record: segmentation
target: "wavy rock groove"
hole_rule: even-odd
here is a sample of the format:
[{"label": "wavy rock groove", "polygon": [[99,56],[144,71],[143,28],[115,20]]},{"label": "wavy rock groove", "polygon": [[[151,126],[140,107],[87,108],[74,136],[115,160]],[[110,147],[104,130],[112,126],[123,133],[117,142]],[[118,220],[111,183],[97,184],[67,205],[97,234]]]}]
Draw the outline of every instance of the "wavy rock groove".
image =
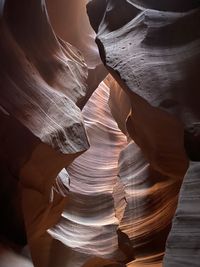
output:
[{"label": "wavy rock groove", "polygon": [[[166,255],[164,262],[165,266],[198,266],[200,244],[195,235],[199,236],[199,218],[198,213],[199,199],[196,192],[199,191],[199,185],[196,178],[199,173],[198,169],[199,155],[199,122],[200,116],[199,101],[200,97],[199,90],[200,77],[198,72],[200,65],[200,37],[199,33],[200,19],[199,1],[147,1],[125,0],[115,1],[111,0],[105,1],[92,0],[88,5],[88,12],[91,24],[97,33],[97,42],[102,59],[108,70],[118,81],[130,100],[131,106],[131,113],[125,122],[129,135],[141,149],[152,168],[164,175],[170,176],[173,180],[181,181],[188,169],[180,195],[178,207],[167,244]],[[186,196],[190,193],[192,194],[191,199]],[[188,170],[189,159],[192,161]],[[195,188],[192,192],[192,184]]]}]

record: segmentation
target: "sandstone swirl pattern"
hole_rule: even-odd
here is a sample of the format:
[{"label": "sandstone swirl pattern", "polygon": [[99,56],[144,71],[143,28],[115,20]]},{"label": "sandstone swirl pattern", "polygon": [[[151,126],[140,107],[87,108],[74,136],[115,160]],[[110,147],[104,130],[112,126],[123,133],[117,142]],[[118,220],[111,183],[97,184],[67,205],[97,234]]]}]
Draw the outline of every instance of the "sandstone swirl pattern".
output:
[{"label": "sandstone swirl pattern", "polygon": [[[200,140],[199,136],[199,119],[200,115],[199,108],[199,89],[200,78],[199,74],[200,60],[200,39],[199,28],[200,18],[199,1],[193,1],[146,1],[127,0],[115,1],[111,0],[105,1],[92,0],[87,7],[91,23],[97,34],[97,41],[102,59],[110,72],[118,81],[130,99],[132,112],[126,122],[127,129],[131,137],[140,147],[153,169],[178,181],[182,179],[188,167],[188,158],[192,161],[185,177],[177,211],[167,245],[165,261],[165,266],[199,266],[199,251],[200,245],[198,237],[200,232],[198,211],[196,208],[199,204],[199,199],[196,192],[199,192],[199,185],[197,179],[199,173],[198,169]],[[193,196],[188,197],[189,193]],[[195,189],[191,190],[193,185]]]},{"label": "sandstone swirl pattern", "polygon": [[[120,84],[117,84],[110,75],[99,86],[97,90],[93,92],[107,73],[100,62],[94,39],[95,34],[90,27],[85,12],[86,1],[60,1],[58,6],[56,1],[47,0],[47,8],[44,0],[0,0],[0,174],[0,205],[2,218],[0,222],[0,241],[14,242],[21,246],[25,245],[27,236],[34,266],[39,267],[80,267],[125,266],[134,267],[145,266],[161,266],[165,248],[165,244],[176,207],[180,187],[185,174],[176,212],[167,243],[164,261],[165,266],[174,267],[199,266],[200,233],[199,200],[200,187],[199,180],[200,140],[199,111],[200,13],[198,1],[178,0],[174,1],[164,0],[92,0],[88,6],[88,12],[91,24],[97,33],[97,42],[102,59],[108,70]],[[30,266],[29,260],[21,259],[11,252],[0,246],[0,264],[9,264],[6,259],[8,255],[25,266]],[[67,42],[79,48],[85,57],[86,65],[80,52]],[[80,111],[83,107],[84,121]],[[65,19],[61,14],[68,14]]]},{"label": "sandstone swirl pattern", "polygon": [[[102,266],[107,261],[103,259],[117,260],[126,256],[119,251],[118,244],[117,228],[123,215],[125,204],[123,187],[117,178],[118,170],[118,162],[119,154],[127,142],[126,136],[120,131],[110,113],[108,104],[109,94],[109,88],[103,81],[83,109],[84,120],[90,142],[90,146],[89,150],[79,157],[67,168],[70,178],[69,194],[70,200],[63,213],[61,219],[57,225],[49,231],[54,238],[66,245],[66,249],[60,252],[60,263],[62,267],[73,266],[81,267],[84,263],[88,266],[95,266],[89,261],[93,258],[102,258]],[[56,259],[52,267],[57,265]]]},{"label": "sandstone swirl pattern", "polygon": [[[0,140],[1,150],[0,155],[3,174],[7,173],[2,179],[12,178],[10,183],[20,178],[20,182],[15,190],[21,189],[17,194],[20,202],[22,197],[23,211],[28,239],[32,253],[33,261],[36,266],[48,266],[45,262],[51,246],[51,238],[45,231],[57,222],[64,205],[63,197],[54,192],[54,198],[52,198],[52,186],[58,176],[55,186],[59,191],[59,180],[63,174],[59,175],[60,171],[71,163],[73,159],[89,148],[89,144],[80,110],[76,104],[85,96],[87,89],[86,81],[87,77],[87,68],[78,50],[67,43],[57,38],[50,25],[44,1],[7,0],[0,2],[0,59],[0,85],[1,89],[0,96],[0,121],[2,126],[0,132]],[[66,175],[65,184],[67,181],[67,173]]]}]

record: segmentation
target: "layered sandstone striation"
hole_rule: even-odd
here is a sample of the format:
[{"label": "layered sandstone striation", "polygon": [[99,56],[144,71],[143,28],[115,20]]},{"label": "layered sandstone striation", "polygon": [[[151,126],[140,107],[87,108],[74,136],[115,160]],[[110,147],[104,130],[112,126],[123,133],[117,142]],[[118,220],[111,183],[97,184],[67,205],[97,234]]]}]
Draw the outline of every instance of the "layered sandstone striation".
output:
[{"label": "layered sandstone striation", "polygon": [[[0,266],[73,267],[163,266],[175,267],[199,266],[200,231],[199,202],[200,185],[198,180],[199,172],[200,145],[199,130],[199,92],[200,36],[199,32],[200,14],[198,1],[178,0],[174,1],[160,0],[91,0],[87,7],[89,20],[86,13],[87,0],[37,0],[0,0],[0,150],[0,204],[1,210],[0,235]],[[27,240],[33,262],[19,255]]]},{"label": "layered sandstone striation", "polygon": [[[0,30],[1,34],[0,49],[0,84],[1,88],[0,101],[0,119],[1,123],[0,138],[1,149],[0,156],[3,170],[1,179],[5,179],[13,187],[12,198],[16,196],[22,204],[22,210],[29,244],[31,249],[33,259],[35,266],[47,266],[46,262],[51,244],[51,237],[47,234],[46,230],[57,222],[66,200],[62,197],[68,193],[67,187],[61,188],[60,184],[67,184],[68,178],[67,173],[63,173],[62,169],[67,166],[79,155],[89,148],[89,144],[80,109],[77,105],[86,95],[87,87],[86,83],[88,72],[82,56],[78,50],[69,44],[57,38],[50,25],[44,1],[12,1],[8,0],[0,2]],[[11,209],[11,217],[19,207],[13,207],[16,201],[12,201]],[[0,190],[7,190],[8,184]],[[12,220],[10,217],[4,220]]]},{"label": "layered sandstone striation", "polygon": [[67,168],[70,178],[69,194],[70,198],[69,204],[65,207],[60,220],[56,226],[48,230],[54,238],[58,240],[66,246],[65,250],[60,251],[60,256],[57,260],[55,258],[53,266],[57,266],[60,257],[59,266],[95,266],[94,263],[103,266],[110,260],[115,261],[123,261],[126,257],[123,252],[119,250],[117,230],[124,211],[125,203],[123,186],[117,177],[118,171],[118,160],[120,151],[127,145],[127,138],[119,129],[110,112],[108,104],[109,94],[109,88],[103,81],[83,109],[84,120],[90,143],[90,148],[83,154],[79,157]]},{"label": "layered sandstone striation", "polygon": [[75,47],[79,49],[83,56],[88,68],[88,75],[87,82],[88,88],[86,96],[78,103],[82,109],[83,107],[100,83],[107,75],[107,71],[100,59],[98,48],[95,42],[96,35],[89,22],[86,10],[86,5],[89,0],[60,0],[56,1],[52,0],[46,0],[47,8],[48,13],[50,21],[55,33],[59,39],[66,41],[71,44]]},{"label": "layered sandstone striation", "polygon": [[[199,51],[200,43],[199,28],[200,14],[198,1],[158,1],[137,1],[133,0],[109,1],[92,0],[87,6],[91,24],[97,33],[97,41],[102,59],[107,68],[119,83],[129,98],[130,106],[130,114],[124,117],[124,123],[119,122],[141,149],[146,159],[154,170],[174,180],[175,184],[181,182],[187,170],[180,196],[178,207],[167,244],[166,255],[164,262],[165,266],[198,266],[197,256],[200,246],[197,240],[200,232],[198,225],[199,219],[197,207],[200,202],[195,192],[199,192],[199,185],[196,179],[198,175],[199,147],[199,80]],[[121,111],[119,116],[121,120]]]}]

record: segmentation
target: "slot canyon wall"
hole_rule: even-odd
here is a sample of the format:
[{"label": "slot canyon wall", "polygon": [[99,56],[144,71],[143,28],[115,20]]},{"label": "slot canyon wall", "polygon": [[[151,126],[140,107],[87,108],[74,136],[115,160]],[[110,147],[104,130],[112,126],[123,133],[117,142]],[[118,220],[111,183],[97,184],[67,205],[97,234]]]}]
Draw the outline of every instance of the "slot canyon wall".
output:
[{"label": "slot canyon wall", "polygon": [[173,0],[90,0],[0,0],[0,176],[0,205],[1,209],[0,232],[0,267],[116,267],[120,266],[137,267],[147,266],[152,267],[200,267],[200,226],[199,204],[200,186],[199,177],[200,167],[198,162],[200,157],[199,120],[200,114],[199,103],[200,17],[199,1]]}]

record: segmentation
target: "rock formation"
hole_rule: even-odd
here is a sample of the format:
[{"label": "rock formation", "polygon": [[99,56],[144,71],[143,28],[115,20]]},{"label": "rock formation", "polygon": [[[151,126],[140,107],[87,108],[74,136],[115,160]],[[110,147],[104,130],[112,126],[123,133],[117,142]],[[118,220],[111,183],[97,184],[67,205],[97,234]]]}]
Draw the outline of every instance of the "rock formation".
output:
[{"label": "rock formation", "polygon": [[10,178],[10,184],[19,179],[18,187],[14,188],[12,194],[20,189],[20,195],[28,240],[31,249],[34,262],[36,266],[48,266],[40,261],[40,255],[49,251],[50,242],[46,230],[58,220],[66,200],[55,195],[52,200],[52,187],[56,177],[60,177],[59,172],[71,163],[73,159],[88,149],[89,145],[81,113],[77,103],[83,99],[87,90],[87,68],[78,50],[67,43],[58,39],[55,35],[49,22],[44,1],[18,1],[8,0],[0,3],[0,30],[1,34],[0,49],[0,82],[1,86],[0,105],[0,119],[2,127],[0,133],[1,157],[1,164],[5,170],[1,173],[4,180]]},{"label": "rock formation", "polygon": [[[119,222],[123,216],[123,212],[125,204],[122,185],[117,178],[118,170],[118,160],[121,149],[126,145],[127,141],[126,137],[118,128],[110,113],[108,104],[109,94],[109,88],[103,81],[99,86],[86,105],[83,110],[84,121],[90,142],[90,149],[79,157],[67,168],[70,178],[69,195],[70,199],[69,203],[65,208],[62,214],[61,219],[57,225],[49,231],[54,238],[66,245],[66,249],[60,252],[59,266],[81,266],[86,263],[89,266],[96,266],[89,263],[93,258],[99,257],[104,264],[107,258],[112,260],[124,258],[123,252],[119,252],[117,230]],[[52,266],[58,266],[57,258]],[[115,203],[119,198],[119,203],[115,205]]]},{"label": "rock formation", "polygon": [[90,25],[88,17],[86,11],[86,5],[89,0],[60,0],[56,1],[52,0],[46,0],[47,8],[48,13],[50,21],[56,35],[61,39],[69,43],[78,48],[84,57],[86,63],[88,68],[88,78],[87,80],[88,88],[86,97],[81,100],[79,104],[82,108],[99,84],[106,76],[107,72],[100,59],[98,50],[97,46],[95,42],[95,33]]},{"label": "rock formation", "polygon": [[27,258],[20,255],[12,251],[12,250],[5,246],[0,245],[0,267],[8,267],[12,266],[21,267],[33,267],[33,266]]},{"label": "rock formation", "polygon": [[[166,267],[199,266],[200,231],[199,226],[199,184],[198,180],[200,151],[199,124],[199,89],[200,35],[199,31],[200,17],[199,1],[173,0],[91,0],[87,7],[89,20],[86,13],[87,0],[0,0],[0,124],[0,204],[1,210],[0,233],[0,266],[19,267],[116,267],[120,266],[139,267],[146,265],[150,267],[161,267],[163,261]],[[28,243],[32,259],[24,258],[22,248]]]},{"label": "rock formation", "polygon": [[[176,180],[182,179],[188,167],[188,157],[192,162],[186,175],[180,197],[179,204],[167,245],[165,266],[195,266],[199,264],[195,253],[200,247],[198,240],[199,231],[197,210],[198,202],[195,192],[199,190],[199,186],[195,177],[198,175],[199,145],[199,109],[198,105],[199,93],[199,77],[198,73],[200,56],[199,49],[200,43],[199,28],[200,14],[198,1],[158,1],[137,1],[133,0],[127,1],[102,1],[94,0],[87,6],[91,23],[97,34],[97,41],[102,59],[110,72],[118,81],[130,99],[131,105],[131,114],[126,120],[126,126],[130,136],[141,148],[146,158],[155,170]],[[197,187],[192,198],[186,197],[191,191],[190,183]],[[189,230],[189,240],[186,236]]]}]

